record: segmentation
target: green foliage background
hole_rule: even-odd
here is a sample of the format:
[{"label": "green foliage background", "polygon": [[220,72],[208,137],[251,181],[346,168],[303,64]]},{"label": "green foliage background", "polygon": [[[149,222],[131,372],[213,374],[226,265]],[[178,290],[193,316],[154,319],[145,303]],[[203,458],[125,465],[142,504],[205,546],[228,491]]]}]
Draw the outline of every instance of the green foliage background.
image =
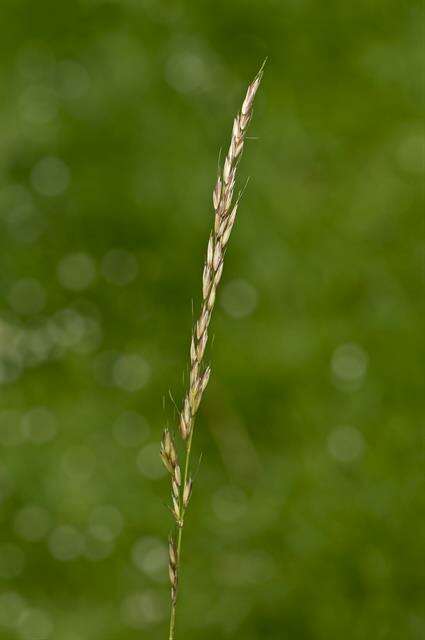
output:
[{"label": "green foliage background", "polygon": [[165,505],[169,489],[156,454],[163,426],[176,424],[176,412],[168,391],[179,406],[184,386],[192,311],[199,303],[201,267],[212,216],[211,197],[219,149],[225,149],[244,90],[266,55],[269,59],[240,171],[240,187],[250,177],[227,258],[210,351],[213,375],[198,422],[195,449],[203,454],[184,537],[184,561],[178,617],[178,638],[298,640],[423,639],[421,488],[423,493],[419,428],[423,394],[420,269],[423,150],[422,3],[270,0],[194,1],[137,0],[68,2],[5,0],[1,3],[0,212],[0,636],[6,640],[126,640],[167,638],[168,588],[164,543],[172,522]]}]

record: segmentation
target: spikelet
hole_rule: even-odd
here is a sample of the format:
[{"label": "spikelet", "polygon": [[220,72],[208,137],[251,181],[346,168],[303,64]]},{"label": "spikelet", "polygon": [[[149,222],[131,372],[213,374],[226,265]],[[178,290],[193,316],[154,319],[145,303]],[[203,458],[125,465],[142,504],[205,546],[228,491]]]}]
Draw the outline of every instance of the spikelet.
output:
[{"label": "spikelet", "polygon": [[186,509],[190,499],[192,491],[193,482],[191,478],[188,478],[188,479],[185,484],[183,494],[183,505],[185,509]]},{"label": "spikelet", "polygon": [[173,603],[175,603],[177,595],[178,575],[177,571],[178,563],[178,552],[175,540],[171,535],[169,541],[169,575],[171,586],[171,598]]}]

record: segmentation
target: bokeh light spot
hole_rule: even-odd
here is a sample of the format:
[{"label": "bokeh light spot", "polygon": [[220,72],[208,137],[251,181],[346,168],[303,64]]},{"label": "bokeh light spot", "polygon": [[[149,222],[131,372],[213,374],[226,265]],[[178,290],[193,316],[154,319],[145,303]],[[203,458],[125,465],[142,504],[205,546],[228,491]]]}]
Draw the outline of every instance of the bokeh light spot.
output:
[{"label": "bokeh light spot", "polygon": [[331,368],[335,385],[342,390],[355,390],[360,387],[367,372],[368,360],[368,356],[362,347],[353,343],[341,344],[334,352],[331,361]]},{"label": "bokeh light spot", "polygon": [[328,439],[328,449],[330,454],[337,460],[341,462],[351,462],[361,457],[364,449],[364,440],[360,431],[355,428],[348,426],[344,426],[338,428],[331,432]]},{"label": "bokeh light spot", "polygon": [[162,621],[166,615],[166,609],[162,600],[156,592],[151,590],[147,590],[142,592],[129,594],[123,601],[121,607],[121,614],[124,624],[131,628],[140,629],[154,625]]},{"label": "bokeh light spot", "polygon": [[51,637],[53,630],[53,624],[51,619],[45,611],[37,608],[28,608],[21,615],[18,625],[19,634],[22,640],[46,640]]},{"label": "bokeh light spot", "polygon": [[68,167],[61,159],[54,157],[44,157],[38,161],[31,171],[31,183],[35,190],[43,196],[52,197],[58,196],[65,192],[69,185],[70,181],[70,172]]},{"label": "bokeh light spot", "polygon": [[83,535],[73,527],[68,525],[63,525],[54,529],[49,536],[48,541],[48,545],[50,552],[54,558],[60,561],[65,562],[74,560],[81,556],[85,548],[85,543]]},{"label": "bokeh light spot", "polygon": [[84,318],[78,313],[75,310],[66,308],[59,311],[53,316],[50,324],[51,330],[55,335],[55,339],[64,347],[71,348],[78,344],[84,338],[85,324]]},{"label": "bokeh light spot", "polygon": [[12,591],[5,591],[0,594],[0,626],[12,628],[17,627],[19,621],[25,609],[25,601],[19,593]]},{"label": "bokeh light spot", "polygon": [[85,253],[80,252],[66,255],[59,263],[57,272],[60,284],[66,289],[73,291],[81,291],[88,288],[94,282],[96,275],[96,268],[95,263],[92,257]]},{"label": "bokeh light spot", "polygon": [[96,460],[94,455],[90,449],[84,446],[76,446],[67,450],[64,455],[62,461],[63,468],[67,476],[74,481],[87,481],[92,475],[94,471],[96,463]]},{"label": "bokeh light spot", "polygon": [[42,85],[31,85],[22,94],[19,102],[20,112],[23,120],[32,125],[41,125],[49,123],[56,118],[58,112],[56,95],[52,90]]},{"label": "bokeh light spot", "polygon": [[114,505],[102,505],[95,508],[91,514],[89,524],[89,533],[95,538],[103,542],[112,542],[121,533],[123,526],[123,518],[119,510]]},{"label": "bokeh light spot", "polygon": [[123,354],[118,357],[113,369],[113,376],[116,385],[125,391],[132,392],[138,391],[146,385],[150,378],[150,367],[144,358],[136,354]]},{"label": "bokeh light spot", "polygon": [[163,541],[152,537],[144,537],[137,541],[132,548],[132,559],[135,566],[141,571],[153,579],[161,582],[168,579],[167,577],[168,555],[167,548]]},{"label": "bokeh light spot", "polygon": [[62,349],[70,349],[83,354],[90,353],[96,350],[100,344],[102,339],[102,330],[99,321],[94,317],[83,314],[72,308],[66,308],[56,312],[49,322],[49,332],[53,337],[56,344]]},{"label": "bokeh light spot", "polygon": [[190,93],[205,89],[210,85],[208,81],[209,77],[204,60],[198,53],[187,51],[177,51],[170,56],[166,64],[165,75],[167,81],[173,88],[182,93]]},{"label": "bokeh light spot", "polygon": [[227,314],[235,318],[241,318],[252,314],[256,307],[258,299],[258,295],[254,287],[244,280],[240,279],[235,279],[224,286],[220,298],[221,305]]}]

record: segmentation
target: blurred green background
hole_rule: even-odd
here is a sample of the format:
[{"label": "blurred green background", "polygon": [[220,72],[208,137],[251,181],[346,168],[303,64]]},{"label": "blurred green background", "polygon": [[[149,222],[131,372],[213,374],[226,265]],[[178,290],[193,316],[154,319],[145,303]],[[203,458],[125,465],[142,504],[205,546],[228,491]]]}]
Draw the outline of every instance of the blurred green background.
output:
[{"label": "blurred green background", "polygon": [[214,372],[197,425],[194,466],[203,453],[185,533],[178,638],[259,640],[424,639],[422,477],[419,429],[423,394],[420,266],[423,151],[422,6],[420,2],[275,0],[238,1],[82,0],[75,2],[3,0],[1,4],[0,201],[0,636],[5,640],[126,640],[167,638],[169,594],[165,543],[172,521],[166,506],[169,489],[157,452],[163,426],[174,426],[185,384],[192,310],[199,307],[202,262],[212,217],[211,197],[219,151],[227,147],[232,122],[246,88],[265,56],[270,56],[239,174],[240,187],[249,178],[227,259],[208,352]]}]

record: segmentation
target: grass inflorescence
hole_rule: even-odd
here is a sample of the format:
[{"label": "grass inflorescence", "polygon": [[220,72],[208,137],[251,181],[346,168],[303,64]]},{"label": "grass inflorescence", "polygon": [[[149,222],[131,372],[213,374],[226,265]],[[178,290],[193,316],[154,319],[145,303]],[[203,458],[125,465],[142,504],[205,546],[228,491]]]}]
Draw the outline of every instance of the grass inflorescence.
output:
[{"label": "grass inflorescence", "polygon": [[210,377],[211,369],[205,362],[205,355],[208,338],[208,331],[216,299],[217,290],[223,273],[224,258],[237,213],[240,196],[234,197],[236,173],[243,150],[248,126],[252,117],[254,99],[261,82],[264,67],[264,63],[249,86],[240,111],[234,119],[230,145],[222,167],[217,178],[213,193],[214,223],[208,243],[202,278],[202,302],[200,314],[193,327],[190,351],[190,368],[189,383],[180,414],[179,433],[184,444],[182,465],[179,460],[174,436],[168,428],[164,430],[160,452],[162,460],[170,475],[172,503],[171,510],[175,523],[175,530],[169,537],[169,574],[171,585],[171,606],[169,640],[174,640],[177,597],[178,593],[181,558],[182,537],[186,513],[192,492],[193,480],[190,469],[190,464],[195,418]]}]

